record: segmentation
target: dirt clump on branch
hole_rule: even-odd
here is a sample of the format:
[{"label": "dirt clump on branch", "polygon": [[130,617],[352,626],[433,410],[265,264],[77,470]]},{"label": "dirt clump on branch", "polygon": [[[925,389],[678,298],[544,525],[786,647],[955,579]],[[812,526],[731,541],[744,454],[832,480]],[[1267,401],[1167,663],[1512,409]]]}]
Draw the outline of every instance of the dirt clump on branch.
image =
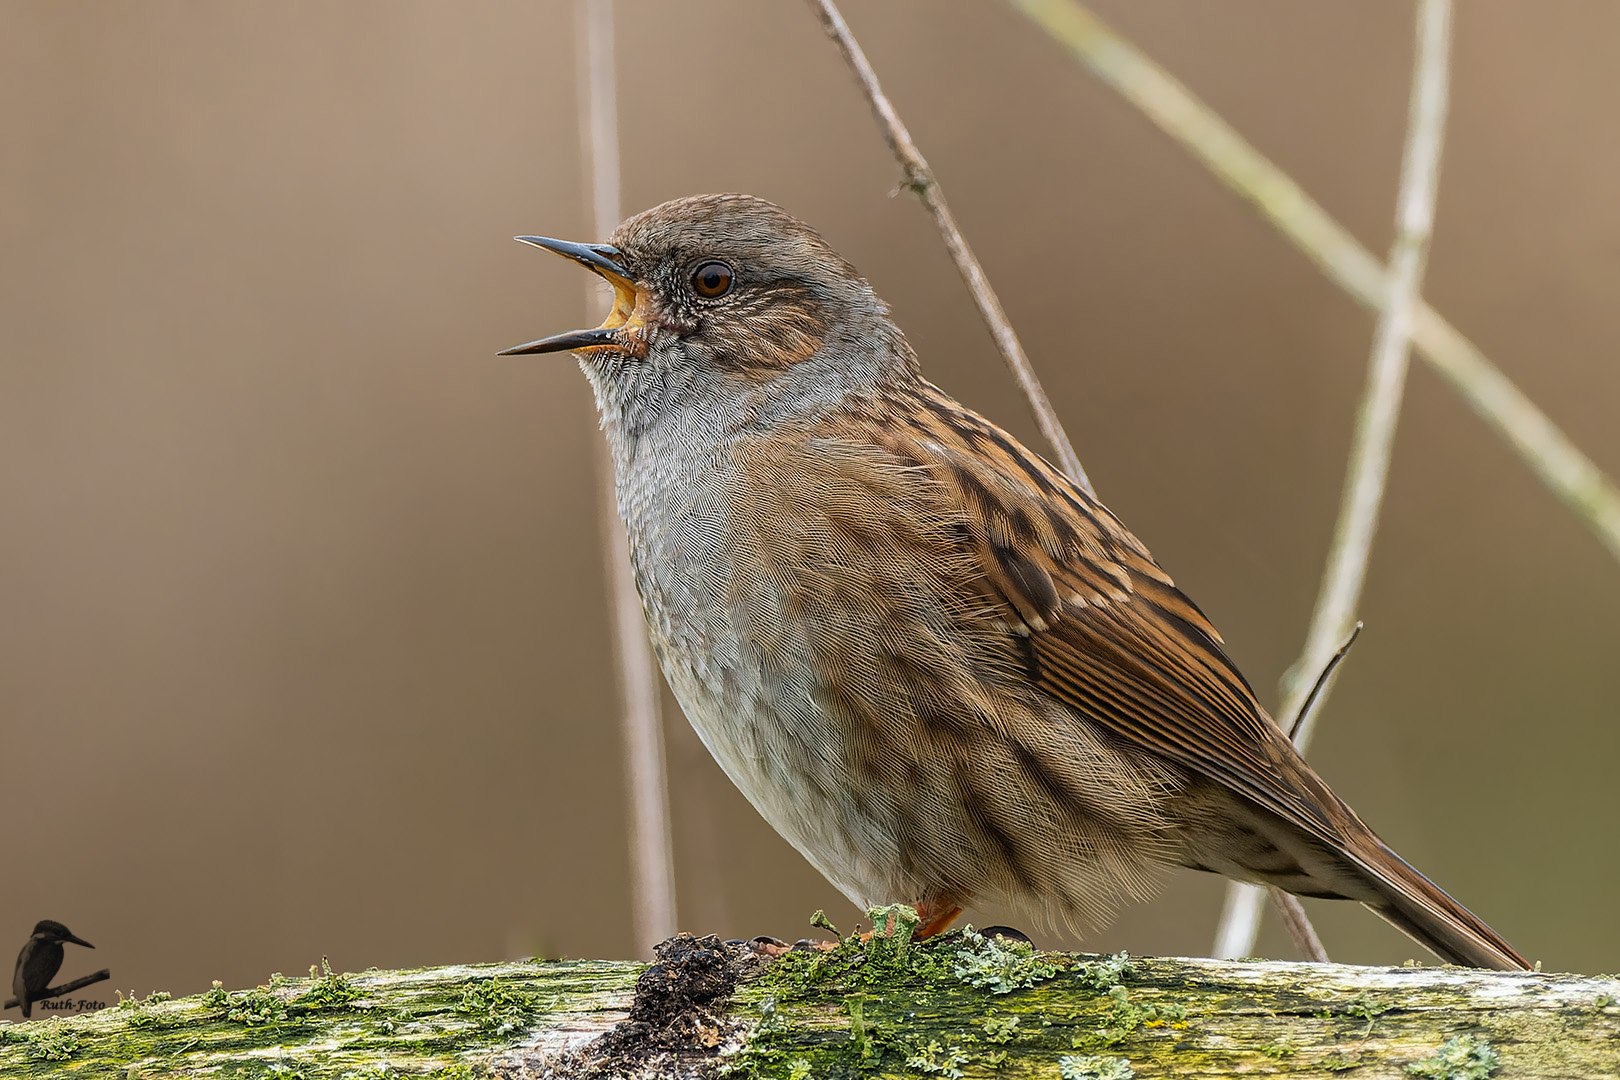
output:
[{"label": "dirt clump on branch", "polygon": [[629,1015],[600,1038],[579,1050],[536,1058],[500,1068],[496,1074],[506,1080],[588,1080],[650,1077],[695,1080],[714,1075],[721,1049],[740,1024],[725,1015],[739,980],[749,978],[764,962],[743,943],[724,943],[715,935],[699,937],[684,932],[655,946],[656,962],[638,978]]}]

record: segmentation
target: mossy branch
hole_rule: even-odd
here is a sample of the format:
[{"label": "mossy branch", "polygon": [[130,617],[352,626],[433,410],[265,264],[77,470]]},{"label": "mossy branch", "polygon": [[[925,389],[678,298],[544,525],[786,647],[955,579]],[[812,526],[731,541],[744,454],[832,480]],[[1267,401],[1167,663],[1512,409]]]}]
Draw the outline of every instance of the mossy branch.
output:
[{"label": "mossy branch", "polygon": [[281,978],[250,991],[127,1001],[98,1013],[0,1027],[0,1074],[10,1077],[465,1077],[901,1077],[1327,1076],[1353,1069],[1357,1078],[1613,1076],[1620,1057],[1620,980],[1534,973],[1038,954],[1022,944],[957,931],[921,944],[847,939],[829,952],[794,952],[773,963],[714,939],[682,936],[660,945],[657,965],[607,961],[533,962]]}]

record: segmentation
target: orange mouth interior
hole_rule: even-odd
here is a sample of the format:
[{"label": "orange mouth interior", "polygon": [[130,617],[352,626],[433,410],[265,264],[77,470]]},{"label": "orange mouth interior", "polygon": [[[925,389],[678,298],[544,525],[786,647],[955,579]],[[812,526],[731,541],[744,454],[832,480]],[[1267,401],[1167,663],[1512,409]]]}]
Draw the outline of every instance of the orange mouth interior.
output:
[{"label": "orange mouth interior", "polygon": [[640,304],[640,296],[633,281],[617,274],[603,273],[602,277],[614,288],[614,304],[599,328],[636,330],[644,325]]}]

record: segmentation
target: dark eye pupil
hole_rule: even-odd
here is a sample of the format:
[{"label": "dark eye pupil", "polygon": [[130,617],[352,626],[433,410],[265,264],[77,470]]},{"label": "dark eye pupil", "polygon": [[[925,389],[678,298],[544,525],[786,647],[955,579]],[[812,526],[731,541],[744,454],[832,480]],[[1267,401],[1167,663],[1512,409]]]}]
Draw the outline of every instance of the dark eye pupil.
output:
[{"label": "dark eye pupil", "polygon": [[711,262],[701,266],[693,276],[693,285],[700,295],[707,298],[714,298],[724,294],[731,286],[734,277],[731,268],[720,262]]}]

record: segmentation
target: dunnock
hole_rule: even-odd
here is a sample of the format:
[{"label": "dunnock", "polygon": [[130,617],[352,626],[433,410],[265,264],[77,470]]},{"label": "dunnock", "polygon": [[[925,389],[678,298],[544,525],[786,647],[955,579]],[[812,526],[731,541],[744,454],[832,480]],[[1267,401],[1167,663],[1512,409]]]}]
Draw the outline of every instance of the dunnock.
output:
[{"label": "dunnock", "polygon": [[925,935],[948,927],[967,903],[1005,907],[1077,928],[1099,924],[1122,897],[1146,898],[1163,864],[1193,867],[1307,896],[1358,900],[1448,961],[1507,970],[1528,966],[1507,942],[1391,851],[1294,751],[1223,650],[1217,631],[1117,518],[1017,440],[922,379],[915,354],[868,283],[814,231],[775,205],[745,195],[710,195],[671,201],[625,221],[606,245],[519,238],[585,265],[613,285],[616,303],[602,326],[521,345],[507,354],[573,351],[592,385],[615,464],[618,503],[655,650],[673,691],[716,761],[766,819],[855,904],[914,903]]}]

